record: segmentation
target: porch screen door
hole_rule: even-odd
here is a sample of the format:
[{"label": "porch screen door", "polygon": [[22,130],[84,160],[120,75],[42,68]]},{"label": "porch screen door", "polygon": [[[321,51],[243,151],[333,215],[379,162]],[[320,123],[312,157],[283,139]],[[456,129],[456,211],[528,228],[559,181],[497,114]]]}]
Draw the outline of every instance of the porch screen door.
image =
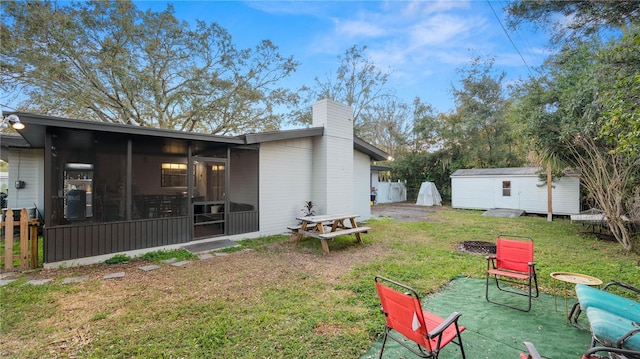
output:
[{"label": "porch screen door", "polygon": [[226,200],[227,184],[226,175],[227,161],[218,159],[196,159],[194,162],[194,191],[193,202],[194,224],[194,238],[204,238],[217,236],[226,234]]}]

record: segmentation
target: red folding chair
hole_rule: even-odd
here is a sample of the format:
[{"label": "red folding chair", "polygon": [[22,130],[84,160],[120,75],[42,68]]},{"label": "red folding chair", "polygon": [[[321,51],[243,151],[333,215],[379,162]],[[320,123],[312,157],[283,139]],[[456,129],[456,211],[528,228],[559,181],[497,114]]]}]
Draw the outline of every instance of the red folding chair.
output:
[{"label": "red folding chair", "polygon": [[[534,252],[534,244],[532,239],[528,237],[515,236],[509,235],[499,235],[496,241],[496,256],[487,256],[486,287],[485,296],[487,301],[496,304],[527,312],[531,309],[531,303],[532,297],[538,298],[538,289],[537,276],[535,271]],[[502,291],[528,297],[528,307],[524,309],[498,302],[489,299],[489,282],[491,275],[494,278],[497,288]],[[505,283],[512,284],[518,286],[525,286],[527,290],[523,292],[505,285]],[[533,294],[533,285],[535,285],[535,294]]]},{"label": "red folding chair", "polygon": [[[462,358],[466,358],[460,335],[466,328],[458,325],[459,313],[454,312],[445,319],[439,317],[422,309],[420,299],[416,291],[407,286],[380,276],[375,276],[375,282],[381,305],[381,310],[386,318],[386,323],[382,346],[379,357],[382,358],[387,339],[390,338],[421,358],[437,358],[442,348],[452,342],[460,347]],[[407,339],[417,344],[416,348],[405,339]],[[391,287],[399,288],[401,292]]]},{"label": "red folding chair", "polygon": [[[599,359],[606,358],[629,359],[640,359],[640,352],[636,351],[617,348],[605,347],[593,347],[583,354],[582,359]],[[533,344],[529,342],[524,342],[524,344],[527,349],[528,353],[520,353],[520,359],[543,359]],[[599,354],[603,354],[605,353],[608,355],[603,357]]]}]

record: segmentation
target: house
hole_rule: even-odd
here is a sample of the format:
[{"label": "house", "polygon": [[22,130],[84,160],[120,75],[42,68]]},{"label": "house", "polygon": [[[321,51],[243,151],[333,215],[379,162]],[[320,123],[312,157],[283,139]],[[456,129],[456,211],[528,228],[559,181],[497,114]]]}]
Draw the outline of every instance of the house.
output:
[{"label": "house", "polygon": [[329,99],[313,104],[313,125],[309,128],[232,136],[220,136],[17,113],[25,128],[19,131],[22,141],[5,135],[1,145],[9,164],[9,183],[22,183],[21,187],[10,190],[8,206],[16,208],[36,206],[44,221],[44,267],[72,265],[102,261],[118,253],[138,255],[152,250],[178,248],[187,244],[222,238],[235,240],[282,233],[295,222],[306,200],[314,201],[316,213],[357,213],[363,221],[370,217],[369,197],[370,161],[387,159],[387,154],[353,135],[352,109]]},{"label": "house", "polygon": [[[465,169],[460,169],[451,174],[452,196],[452,208],[487,210],[497,208],[524,210],[529,213],[542,214],[547,214],[548,208],[548,199],[546,183],[540,180],[539,174],[544,170],[536,166],[519,168]],[[580,187],[579,176],[574,173],[568,173],[552,184],[552,204],[553,214],[562,215],[576,214],[580,212]]]},{"label": "house", "polygon": [[407,192],[405,183],[398,181],[393,183],[390,179],[390,172],[392,168],[387,166],[375,165],[371,165],[371,176],[370,187],[376,191],[376,203],[389,203],[406,201]]}]

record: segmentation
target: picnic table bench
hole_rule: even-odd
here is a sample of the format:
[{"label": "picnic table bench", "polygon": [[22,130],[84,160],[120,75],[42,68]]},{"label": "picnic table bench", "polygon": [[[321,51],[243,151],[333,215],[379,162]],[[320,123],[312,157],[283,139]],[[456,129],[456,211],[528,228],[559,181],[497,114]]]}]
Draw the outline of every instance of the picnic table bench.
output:
[{"label": "picnic table bench", "polygon": [[[304,237],[313,237],[321,240],[323,251],[326,254],[330,253],[327,241],[343,235],[347,235],[354,234],[359,244],[362,243],[361,233],[365,233],[369,231],[371,227],[359,227],[354,219],[359,216],[352,214],[343,214],[331,215],[327,214],[325,215],[298,217],[297,220],[302,221],[299,226],[288,227],[293,233],[293,239],[298,242]],[[349,222],[347,227],[346,221]]]}]

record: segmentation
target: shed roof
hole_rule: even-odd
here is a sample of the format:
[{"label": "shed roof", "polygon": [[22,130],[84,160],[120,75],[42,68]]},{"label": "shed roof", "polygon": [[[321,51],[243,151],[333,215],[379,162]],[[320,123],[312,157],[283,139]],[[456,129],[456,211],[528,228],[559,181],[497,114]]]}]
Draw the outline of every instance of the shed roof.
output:
[{"label": "shed roof", "polygon": [[489,168],[467,169],[459,169],[452,173],[450,177],[465,176],[492,176],[501,175],[524,176],[528,176],[537,175],[543,169],[540,167],[515,167],[511,168]]},{"label": "shed roof", "polygon": [[[511,167],[509,168],[492,168],[470,169],[459,169],[452,173],[449,177],[463,177],[486,176],[537,176],[545,171],[543,167]],[[577,173],[570,171],[565,171],[565,175],[570,176],[577,176]]]}]

